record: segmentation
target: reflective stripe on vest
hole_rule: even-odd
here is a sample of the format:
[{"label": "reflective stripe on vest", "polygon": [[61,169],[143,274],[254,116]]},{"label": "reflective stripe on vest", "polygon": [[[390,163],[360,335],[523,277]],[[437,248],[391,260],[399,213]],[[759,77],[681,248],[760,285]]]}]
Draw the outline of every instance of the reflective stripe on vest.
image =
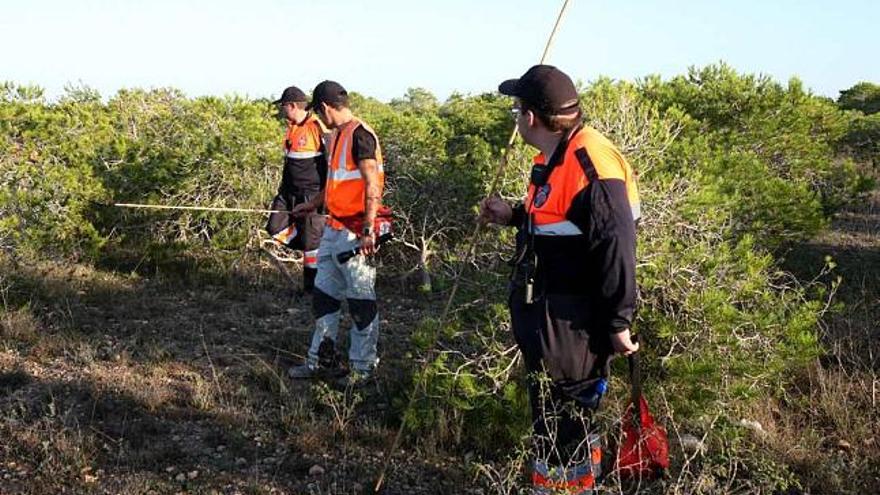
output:
[{"label": "reflective stripe on vest", "polygon": [[313,158],[318,157],[323,155],[323,153],[314,151],[302,151],[298,152],[290,151],[286,153],[286,157],[293,159],[302,159]]},{"label": "reflective stripe on vest", "polygon": [[557,223],[538,225],[534,226],[534,235],[553,236],[570,236],[581,235],[582,231],[573,223],[568,221],[555,222]]},{"label": "reflective stripe on vest", "polygon": [[[348,170],[341,169],[337,170],[333,170],[330,174],[330,178],[335,181],[342,181],[357,180],[362,179],[362,175],[360,169],[354,170]],[[384,168],[383,164],[377,164],[377,171],[382,174],[384,174]]]}]

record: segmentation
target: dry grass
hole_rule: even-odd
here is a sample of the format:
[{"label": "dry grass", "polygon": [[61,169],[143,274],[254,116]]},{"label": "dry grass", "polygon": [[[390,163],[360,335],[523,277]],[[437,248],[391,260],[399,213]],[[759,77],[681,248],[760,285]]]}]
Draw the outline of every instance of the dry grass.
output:
[{"label": "dry grass", "polygon": [[826,256],[830,256],[838,266],[832,275],[842,278],[837,297],[839,307],[826,322],[823,339],[827,352],[823,359],[796,380],[796,386],[785,394],[785,400],[779,403],[765,402],[755,414],[761,417],[769,433],[767,443],[770,449],[794,469],[808,493],[880,493],[880,410],[878,404],[880,389],[880,255],[880,191],[876,191],[837,215],[830,229],[811,243],[797,248],[788,256],[790,268],[804,276]]},{"label": "dry grass", "polygon": [[[306,300],[292,300],[272,265],[242,265],[229,283],[203,283],[196,272],[182,281],[75,265],[14,266],[3,262],[0,274],[0,493],[213,493],[355,493],[369,485],[381,466],[381,452],[394,433],[393,389],[368,389],[362,397],[317,393],[310,385],[291,382],[284,375],[285,368],[305,352],[312,324]],[[794,476],[806,493],[880,493],[880,431],[878,360],[880,351],[880,193],[840,215],[829,233],[789,254],[788,268],[810,280],[828,254],[836,260],[842,281],[837,299],[843,305],[828,319],[824,337],[828,354],[796,379],[780,400],[765,400],[746,413],[762,430],[733,453],[710,443],[697,450],[684,446],[686,434],[704,435],[716,426],[710,417],[701,431],[685,431],[662,401],[651,405],[669,426],[676,472],[670,480],[636,488],[644,493],[771,493],[770,489],[750,483],[754,476]],[[521,478],[521,455],[505,462],[470,464],[423,443],[417,451],[400,451],[387,493],[461,493],[487,481],[483,494],[503,488],[515,494]],[[396,293],[384,299],[381,383],[399,386],[407,361],[410,332],[425,310],[424,303]],[[762,473],[748,472],[764,459],[771,470],[782,466],[789,471]],[[610,406],[602,417],[612,425],[620,411]],[[308,474],[315,464],[326,470],[322,476]]]},{"label": "dry grass", "polygon": [[[352,489],[369,485],[380,467],[380,451],[394,430],[389,390],[367,390],[358,401],[327,395],[317,396],[309,383],[290,382],[285,375],[286,367],[306,350],[312,324],[308,300],[294,300],[270,265],[240,266],[235,280],[227,284],[204,284],[191,273],[189,281],[117,272],[89,267],[46,264],[30,266],[3,264],[0,352],[0,493],[298,493],[355,493]],[[392,489],[402,493],[436,493],[439,478],[460,478],[462,468],[425,469],[419,460],[404,456]],[[420,303],[395,296],[395,307],[404,316],[398,325],[386,322],[383,328],[385,370],[396,377],[408,337],[409,317],[418,317]],[[324,468],[324,475],[308,474],[315,464]]]}]

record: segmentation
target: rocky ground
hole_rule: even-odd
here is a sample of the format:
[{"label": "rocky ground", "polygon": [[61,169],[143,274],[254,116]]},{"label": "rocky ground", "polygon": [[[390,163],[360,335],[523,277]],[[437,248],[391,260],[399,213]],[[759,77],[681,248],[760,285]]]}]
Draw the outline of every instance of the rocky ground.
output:
[{"label": "rocky ground", "polygon": [[[396,430],[413,354],[409,336],[423,317],[442,307],[442,300],[428,300],[390,276],[381,282],[382,361],[377,378],[359,390],[338,390],[323,382],[293,382],[284,377],[285,368],[303,358],[312,328],[308,298],[296,297],[276,268],[265,259],[250,259],[226,278],[191,265],[183,271],[144,267],[139,263],[93,267],[83,264],[0,265],[0,330],[0,494],[36,493],[219,493],[335,495],[369,493],[384,462],[384,451]],[[880,191],[838,213],[827,233],[788,252],[784,266],[802,280],[812,280],[828,255],[837,265],[824,281],[842,277],[834,301],[841,306],[829,316],[824,333],[827,355],[779,401],[770,401],[756,412],[765,448],[797,475],[806,493],[876,493],[880,488],[880,441],[877,437],[880,350]],[[394,456],[385,494],[497,493],[499,487],[480,475],[470,456],[404,443]],[[668,483],[661,489],[667,493],[687,493]]]},{"label": "rocky ground", "polygon": [[[393,281],[383,282],[381,367],[376,380],[359,389],[338,390],[320,381],[291,382],[283,373],[305,353],[312,326],[308,298],[295,297],[269,263],[260,263],[255,269],[222,284],[204,284],[196,274],[184,279],[75,266],[16,266],[3,277],[4,302],[28,301],[5,313],[0,348],[0,493],[266,493],[351,494],[368,492],[383,464],[385,450],[399,423],[392,400],[406,385],[401,360],[407,359],[408,337],[427,302],[407,297]],[[480,493],[463,487],[471,476],[460,461],[439,455],[400,450],[394,458],[385,494]]]}]

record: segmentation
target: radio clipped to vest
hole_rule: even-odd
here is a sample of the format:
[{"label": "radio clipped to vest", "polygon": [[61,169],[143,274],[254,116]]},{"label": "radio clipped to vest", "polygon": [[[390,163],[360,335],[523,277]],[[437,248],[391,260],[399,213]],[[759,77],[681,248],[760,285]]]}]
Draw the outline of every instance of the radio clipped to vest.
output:
[{"label": "radio clipped to vest", "polygon": [[[533,194],[525,207],[524,224],[517,234],[517,242],[516,255],[507,263],[514,268],[511,275],[511,282],[515,293],[523,293],[525,304],[533,304],[535,300],[536,276],[538,265],[538,260],[535,248],[535,216],[532,210],[535,205],[534,195]],[[562,139],[548,161],[546,165],[534,164],[530,176],[530,186],[536,189],[546,186],[554,169],[561,163],[568,145],[569,139],[581,129],[580,125]]]}]

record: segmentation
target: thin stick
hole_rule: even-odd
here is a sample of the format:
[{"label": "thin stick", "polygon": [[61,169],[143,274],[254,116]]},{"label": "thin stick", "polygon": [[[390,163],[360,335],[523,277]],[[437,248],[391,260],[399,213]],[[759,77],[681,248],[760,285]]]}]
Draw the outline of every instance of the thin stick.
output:
[{"label": "thin stick", "polygon": [[553,28],[545,46],[544,50],[539,63],[542,64],[547,60],[551,47],[564,15],[567,10],[570,0],[565,0],[560,10]]},{"label": "thin stick", "polygon": [[[514,126],[504,152],[502,155],[490,186],[488,196],[491,197],[497,192],[502,176],[508,165],[509,161],[509,157],[518,134],[517,125]],[[552,30],[549,36],[539,63],[543,65],[548,56],[554,40],[568,7],[570,0],[564,0]],[[470,259],[474,253],[478,244],[478,237],[483,225],[481,222],[476,222],[473,232],[469,238],[472,242],[468,250],[465,260]],[[445,322],[458,289],[460,277],[456,277],[456,281],[452,288],[440,320]]]},{"label": "thin stick", "polygon": [[[498,188],[504,171],[508,165],[509,157],[517,136],[517,128],[515,124],[513,130],[501,158],[489,190],[489,196],[494,195]],[[378,493],[384,484],[386,474],[391,462],[391,457],[398,446],[401,440],[406,421],[404,415],[392,443],[386,451],[382,470],[374,488],[374,493]],[[564,0],[563,4],[558,15],[546,44],[539,63],[543,64],[547,58],[559,27],[571,0]],[[457,276],[444,308],[440,321],[442,327],[445,323],[460,284],[461,277]],[[464,259],[469,259],[478,246],[478,236],[482,227],[481,222],[477,222],[470,237],[471,243],[467,251],[467,255]],[[408,399],[407,410],[414,404],[416,393],[415,389]],[[430,364],[430,359],[427,359],[419,376],[424,376],[424,371]],[[429,356],[433,348],[428,351]]]},{"label": "thin stick", "polygon": [[269,213],[291,213],[290,211],[280,210],[258,209],[237,208],[217,207],[211,207],[191,206],[183,205],[179,206],[167,205],[143,204],[121,203],[113,203],[114,207],[128,208],[147,209],[170,210],[204,211],[225,212],[252,213],[258,213],[262,214]]}]

